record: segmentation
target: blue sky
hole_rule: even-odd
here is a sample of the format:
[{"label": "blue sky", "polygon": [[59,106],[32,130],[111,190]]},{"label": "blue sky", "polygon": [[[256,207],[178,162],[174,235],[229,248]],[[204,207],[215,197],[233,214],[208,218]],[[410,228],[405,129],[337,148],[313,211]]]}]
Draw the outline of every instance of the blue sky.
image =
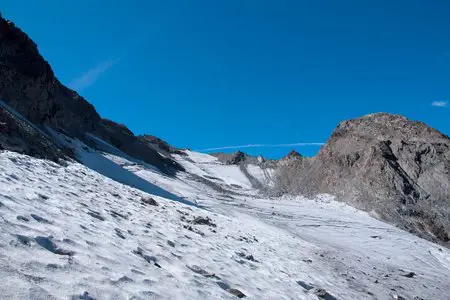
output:
[{"label": "blue sky", "polygon": [[74,88],[94,105],[102,116],[125,124],[137,134],[148,133],[165,139],[173,145],[197,150],[240,145],[257,145],[241,149],[252,154],[279,157],[294,148],[306,155],[313,155],[320,147],[309,143],[324,143],[337,124],[342,120],[380,111],[401,114],[424,122],[450,135],[450,1],[265,1],[261,0],[195,1],[90,1],[38,1],[5,0],[0,5],[0,10],[31,36],[62,82]]}]

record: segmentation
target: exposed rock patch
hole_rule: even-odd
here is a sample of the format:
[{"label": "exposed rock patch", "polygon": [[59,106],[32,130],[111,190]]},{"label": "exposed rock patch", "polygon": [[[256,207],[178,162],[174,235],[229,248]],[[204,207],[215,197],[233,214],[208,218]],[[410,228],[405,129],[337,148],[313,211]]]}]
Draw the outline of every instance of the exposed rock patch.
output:
[{"label": "exposed rock patch", "polygon": [[37,128],[33,126],[27,121],[22,119],[0,104],[0,150],[9,150],[39,158],[51,160],[56,162],[68,156],[74,156],[66,149],[59,149],[54,142],[47,137]]},{"label": "exposed rock patch", "polygon": [[169,156],[172,154],[186,155],[185,152],[184,152],[179,149],[172,146],[165,141],[157,137],[151,135],[145,134],[143,135],[139,135],[138,138],[141,141],[146,144],[150,147],[157,151]]}]

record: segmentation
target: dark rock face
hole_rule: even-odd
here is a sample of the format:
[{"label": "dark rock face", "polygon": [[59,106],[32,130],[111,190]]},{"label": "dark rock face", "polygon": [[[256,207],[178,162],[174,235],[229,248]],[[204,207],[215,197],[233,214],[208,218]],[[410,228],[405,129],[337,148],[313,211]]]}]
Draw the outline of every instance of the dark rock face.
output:
[{"label": "dark rock face", "polygon": [[301,154],[294,150],[292,150],[292,151],[287,154],[289,155],[286,155],[286,156],[281,159],[283,160],[300,159],[303,157]]},{"label": "dark rock face", "polygon": [[248,155],[243,152],[239,151],[230,154],[224,153],[211,153],[211,155],[216,157],[222,162],[229,165],[236,165],[247,161],[251,161],[255,160],[256,162],[256,158]]},{"label": "dark rock face", "polygon": [[127,154],[135,158],[139,159],[156,167],[165,173],[173,176],[177,171],[183,170],[183,167],[170,158],[161,156],[158,152],[138,138],[124,125],[118,124],[110,120],[102,119],[99,125],[93,133],[100,138],[110,144]]},{"label": "dark rock face", "polygon": [[57,162],[61,159],[64,159],[71,154],[66,152],[66,153],[62,151],[38,129],[24,120],[23,120],[0,105],[0,150],[7,150],[21,153],[43,159],[46,159]]},{"label": "dark rock face", "polygon": [[[221,152],[215,153],[210,153],[210,155],[216,157],[221,162],[228,165],[234,165],[245,166],[251,164],[258,165],[263,168],[273,168],[280,164],[278,160],[271,159],[267,159],[260,155],[258,156],[253,156],[248,154],[241,151],[237,151],[233,153],[225,153]],[[302,156],[297,153],[300,157]]]},{"label": "dark rock face", "polygon": [[401,116],[382,113],[377,113],[341,123],[315,158],[310,159],[308,165],[300,164],[295,174],[286,171],[286,167],[279,167],[291,181],[287,188],[289,192],[310,195],[321,193],[328,193],[336,195],[342,200],[356,207],[373,213],[380,218],[429,239],[446,243],[449,241],[450,225],[450,138],[421,122],[411,121]]},{"label": "dark rock face", "polygon": [[145,134],[143,135],[137,136],[139,140],[146,144],[150,147],[157,151],[165,154],[166,155],[174,154],[185,155],[185,153],[179,149],[172,146],[165,141],[157,137],[151,135]]},{"label": "dark rock face", "polygon": [[101,118],[92,105],[74,91],[61,84],[55,76],[50,66],[39,53],[37,46],[28,36],[11,22],[4,19],[0,16],[0,99],[35,124],[44,124],[87,142],[85,133],[91,133],[110,143],[127,154],[157,167],[169,175],[183,168],[169,158],[164,158],[153,149],[133,135],[131,131],[124,126]]},{"label": "dark rock face", "polygon": [[32,122],[38,124],[45,123],[57,128],[63,128],[72,135],[82,132],[93,130],[100,120],[99,116],[93,106],[75,92],[63,86],[56,78],[50,66],[39,53],[37,46],[29,37],[11,22],[0,17],[0,98]]}]

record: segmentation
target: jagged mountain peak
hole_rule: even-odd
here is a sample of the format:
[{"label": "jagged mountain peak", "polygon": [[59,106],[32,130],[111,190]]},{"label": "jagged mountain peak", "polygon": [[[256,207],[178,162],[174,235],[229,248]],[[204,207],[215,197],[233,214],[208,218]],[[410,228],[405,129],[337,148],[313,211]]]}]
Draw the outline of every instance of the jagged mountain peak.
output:
[{"label": "jagged mountain peak", "polygon": [[283,160],[300,159],[304,157],[301,154],[295,150],[291,150],[287,155],[280,159]]}]

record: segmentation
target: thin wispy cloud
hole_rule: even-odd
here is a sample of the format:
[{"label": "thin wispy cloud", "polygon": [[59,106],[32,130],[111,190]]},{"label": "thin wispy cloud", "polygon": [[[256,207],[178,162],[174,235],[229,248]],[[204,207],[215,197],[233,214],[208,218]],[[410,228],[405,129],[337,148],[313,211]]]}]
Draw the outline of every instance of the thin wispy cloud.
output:
[{"label": "thin wispy cloud", "polygon": [[435,107],[444,108],[448,106],[448,101],[433,101],[431,104],[431,106]]},{"label": "thin wispy cloud", "polygon": [[108,60],[101,63],[92,68],[87,71],[82,75],[72,81],[68,86],[74,90],[81,91],[94,84],[97,79],[103,74],[120,61],[118,58],[113,60]]},{"label": "thin wispy cloud", "polygon": [[321,146],[325,144],[323,143],[314,143],[309,142],[307,143],[299,143],[277,144],[251,144],[235,146],[223,146],[221,147],[202,149],[196,151],[203,152],[222,150],[232,149],[253,148],[275,148],[290,147],[311,146]]}]

